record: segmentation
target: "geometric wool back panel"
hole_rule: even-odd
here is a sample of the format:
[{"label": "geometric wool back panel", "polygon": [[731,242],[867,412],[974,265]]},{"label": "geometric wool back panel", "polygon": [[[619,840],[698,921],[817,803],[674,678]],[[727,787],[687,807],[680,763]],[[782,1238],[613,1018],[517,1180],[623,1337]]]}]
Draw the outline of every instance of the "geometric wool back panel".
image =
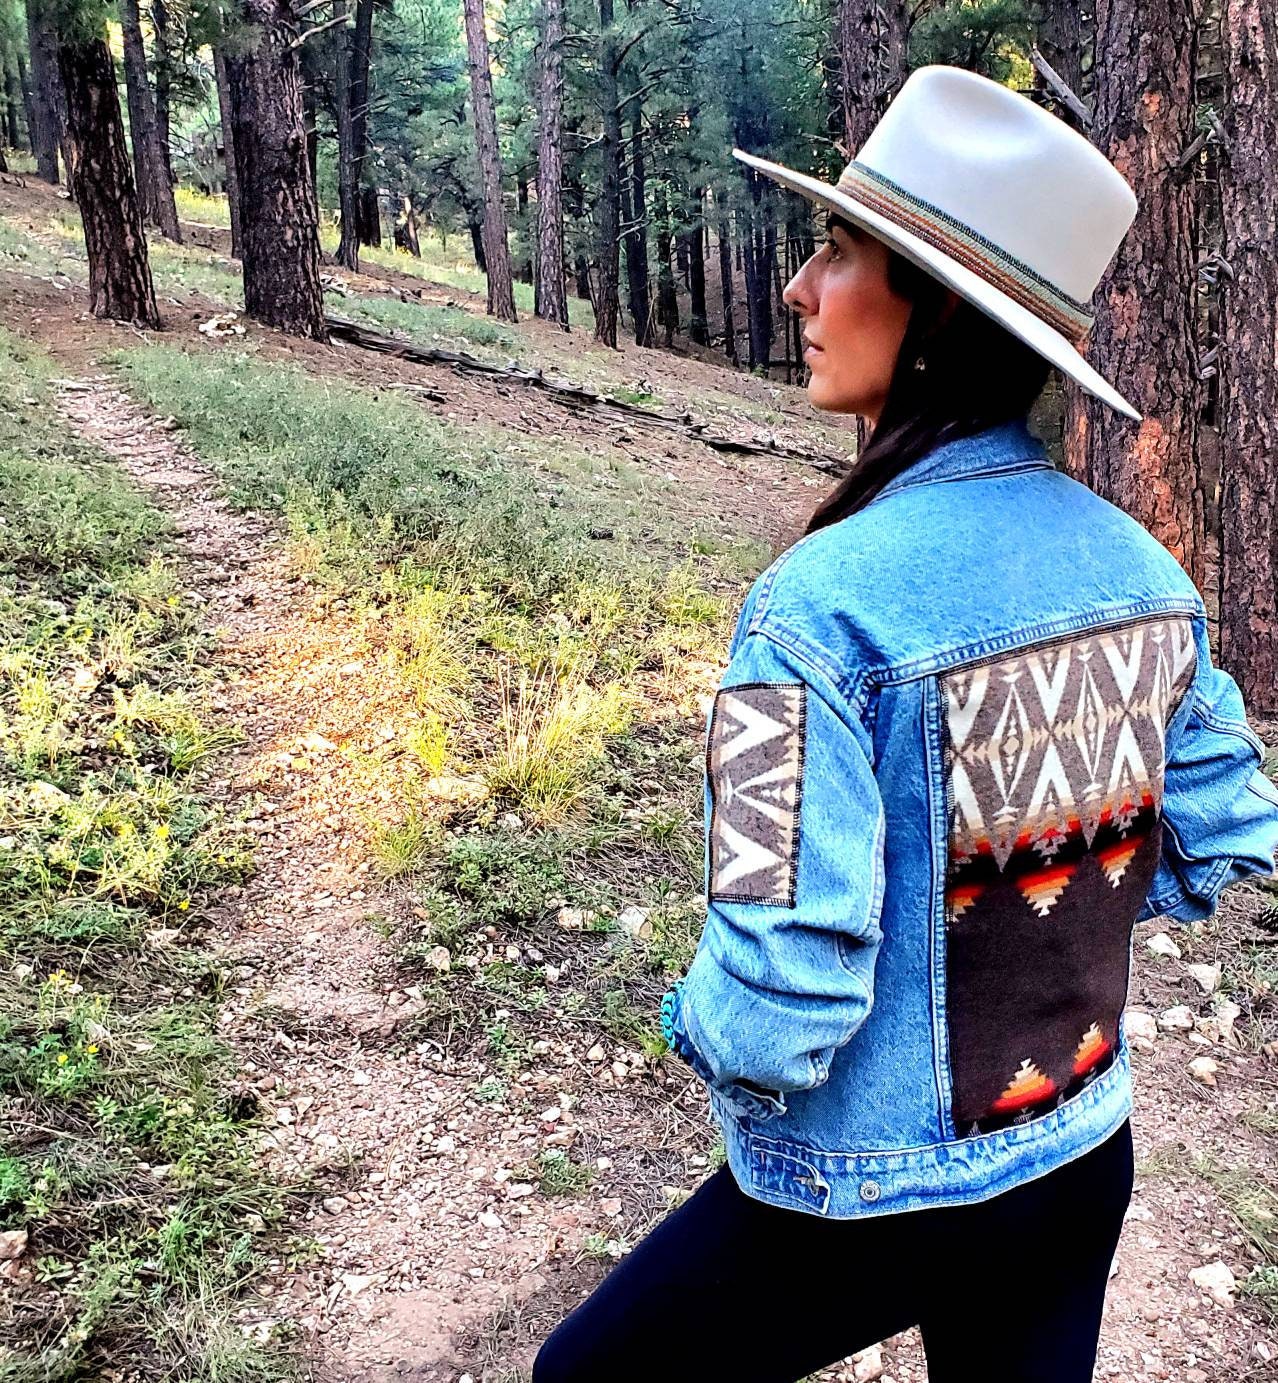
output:
[{"label": "geometric wool back panel", "polygon": [[1193,679],[1195,657],[1192,624],[1176,615],[1059,639],[954,670],[940,679],[945,715],[949,855],[946,891],[946,985],[955,1122],[960,1132],[979,1132],[1036,1117],[1070,1098],[1112,1062],[1126,989],[1131,926],[1148,891],[1159,858],[1166,726]]}]

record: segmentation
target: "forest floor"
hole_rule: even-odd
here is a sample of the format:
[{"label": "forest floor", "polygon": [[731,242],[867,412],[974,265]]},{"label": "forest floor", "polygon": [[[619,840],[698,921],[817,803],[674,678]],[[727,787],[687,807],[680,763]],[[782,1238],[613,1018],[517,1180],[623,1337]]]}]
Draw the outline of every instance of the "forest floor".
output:
[{"label": "forest floor", "polygon": [[[10,1102],[0,1169],[0,1375],[21,1379],[64,1377],[480,1381],[524,1380],[538,1339],[723,1156],[698,1087],[659,1041],[655,1005],[690,957],[700,920],[700,754],[703,719],[741,593],[830,482],[798,461],[719,454],[689,436],[585,416],[528,386],[288,339],[249,325],[244,335],[198,331],[238,301],[220,238],[155,256],[165,331],[149,334],[91,319],[69,204],[37,186],[0,185],[0,577],[0,747],[7,760],[0,843],[19,863],[0,886],[0,1078]],[[1231,891],[1212,923],[1168,937],[1156,922],[1139,928],[1133,974],[1138,1184],[1110,1286],[1098,1379],[1258,1380],[1278,1375],[1278,964],[1273,893],[1247,884]],[[495,329],[467,290],[386,260],[330,308],[418,340],[538,365],[581,384],[796,448],[837,453],[848,434],[809,414],[800,391],[655,350],[606,351],[533,322]],[[926,1378],[915,1332],[821,1375],[829,1380]]]}]

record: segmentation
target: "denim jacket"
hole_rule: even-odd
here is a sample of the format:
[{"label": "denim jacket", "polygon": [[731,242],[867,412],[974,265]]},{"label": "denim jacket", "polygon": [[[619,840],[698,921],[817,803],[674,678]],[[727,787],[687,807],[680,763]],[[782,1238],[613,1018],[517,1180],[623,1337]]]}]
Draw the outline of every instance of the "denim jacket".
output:
[{"label": "denim jacket", "polygon": [[865,509],[796,543],[757,580],[743,607],[707,730],[706,819],[707,918],[692,964],[661,1005],[665,1039],[707,1085],[733,1174],[747,1194],[780,1206],[840,1218],[978,1201],[1050,1171],[1103,1141],[1130,1113],[1129,1055],[1123,1029],[1134,922],[1162,915],[1185,922],[1209,917],[1223,887],[1252,873],[1271,874],[1278,848],[1278,799],[1234,681],[1211,663],[1202,598],[1171,555],[1133,519],[1053,467],[1040,442],[1018,421],[937,448],[893,479]]}]

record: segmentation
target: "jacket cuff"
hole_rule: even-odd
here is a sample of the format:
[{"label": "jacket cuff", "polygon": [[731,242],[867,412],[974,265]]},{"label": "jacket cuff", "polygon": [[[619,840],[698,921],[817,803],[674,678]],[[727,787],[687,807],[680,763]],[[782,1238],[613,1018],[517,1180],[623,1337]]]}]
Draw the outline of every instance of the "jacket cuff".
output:
[{"label": "jacket cuff", "polygon": [[741,1081],[723,1081],[716,1078],[712,1070],[688,1036],[683,1005],[684,978],[679,978],[663,997],[660,1014],[662,1034],[670,1050],[685,1063],[702,1082],[738,1117],[748,1117],[757,1121],[773,1118],[787,1111],[783,1092],[766,1090]]}]

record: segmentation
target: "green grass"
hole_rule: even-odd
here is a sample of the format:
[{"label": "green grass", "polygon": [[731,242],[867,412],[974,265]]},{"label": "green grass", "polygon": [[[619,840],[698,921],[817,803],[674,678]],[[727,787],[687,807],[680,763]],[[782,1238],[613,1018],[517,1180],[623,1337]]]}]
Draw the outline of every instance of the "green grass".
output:
[{"label": "green grass", "polygon": [[232,1095],[231,1062],[215,1027],[221,978],[200,952],[191,928],[211,890],[242,875],[248,863],[240,833],[201,797],[190,770],[233,735],[203,711],[197,667],[208,650],[163,549],[163,518],[112,466],[66,433],[50,401],[51,362],[0,331],[0,395],[17,403],[0,414],[0,960],[0,1104],[4,1109],[0,1165],[0,1228],[26,1231],[28,1278],[8,1285],[9,1307],[0,1326],[0,1373],[15,1380],[95,1378],[127,1359],[132,1378],[270,1379],[285,1371],[277,1350],[248,1342],[232,1321],[238,1301],[272,1251],[285,1197],[260,1174],[255,1109]]},{"label": "green grass", "polygon": [[229,205],[226,196],[209,194],[191,186],[181,185],[175,189],[175,198],[179,219],[229,229],[230,225]]},{"label": "green grass", "polygon": [[501,362],[524,354],[528,345],[518,332],[492,320],[460,309],[408,302],[389,297],[354,296],[332,301],[330,305],[337,315],[349,317],[377,330],[400,335],[417,344],[475,354],[480,358]]}]

